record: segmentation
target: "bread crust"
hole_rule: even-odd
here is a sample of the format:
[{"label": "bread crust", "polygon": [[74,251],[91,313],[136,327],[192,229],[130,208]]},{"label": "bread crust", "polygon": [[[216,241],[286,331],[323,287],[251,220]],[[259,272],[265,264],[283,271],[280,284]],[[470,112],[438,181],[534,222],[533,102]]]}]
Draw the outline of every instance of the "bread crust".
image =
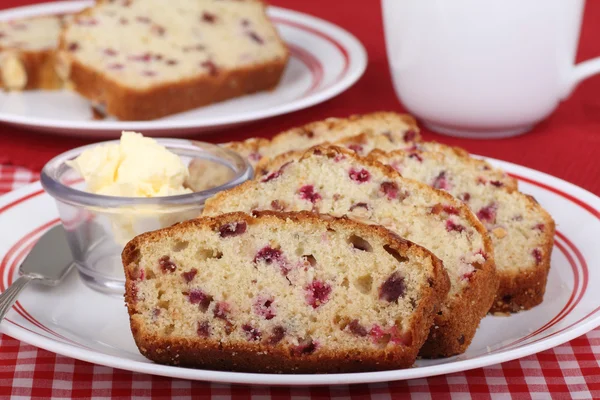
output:
[{"label": "bread crust", "polygon": [[152,87],[147,90],[137,90],[123,86],[91,68],[86,66],[74,59],[71,65],[70,80],[74,85],[76,91],[93,102],[104,105],[108,114],[122,120],[150,120],[185,111],[232,98],[261,91],[274,89],[278,84],[283,74],[287,61],[287,57],[281,60],[233,70],[221,70],[218,76],[203,75],[198,77]]},{"label": "bread crust", "polygon": [[[438,312],[434,321],[434,327],[419,354],[424,357],[432,358],[445,357],[463,353],[468,347],[474,336],[480,321],[488,312],[494,299],[498,286],[498,280],[495,266],[493,245],[486,229],[468,207],[447,192],[435,189],[421,182],[409,180],[427,191],[434,190],[449,203],[456,207],[460,215],[467,219],[482,237],[484,250],[487,257],[483,264],[477,266],[477,270],[463,292],[452,300],[446,301],[442,310]],[[337,154],[342,154],[371,167],[379,169],[392,180],[403,179],[398,172],[391,167],[372,159],[359,157],[353,151],[334,146],[315,146],[305,152],[300,159],[300,161],[316,154],[334,158]],[[244,192],[248,186],[256,185],[256,181],[248,181],[228,191],[219,193],[207,202],[205,208],[205,215],[219,212],[219,201],[227,196],[238,196]]]},{"label": "bread crust", "polygon": [[[396,235],[383,227],[363,224],[344,217],[339,218],[307,212],[283,212],[265,211],[255,213],[255,217],[239,212],[224,214],[214,217],[205,217],[180,223],[168,228],[142,234],[128,243],[122,253],[126,279],[125,301],[129,312],[132,334],[141,353],[149,359],[162,364],[235,371],[283,373],[324,373],[370,371],[411,367],[422,344],[426,339],[439,303],[445,299],[450,287],[449,279],[440,260],[427,250]],[[146,332],[136,315],[136,276],[135,269],[140,255],[139,248],[141,243],[167,237],[176,231],[205,226],[214,231],[228,222],[244,221],[249,225],[275,220],[289,219],[301,223],[324,224],[330,229],[343,228],[352,230],[365,237],[376,235],[384,238],[392,248],[404,254],[408,252],[418,256],[429,257],[432,262],[433,274],[428,286],[424,286],[423,298],[415,312],[417,316],[412,327],[413,341],[411,346],[389,346],[384,349],[356,349],[351,352],[340,354],[332,350],[322,349],[312,354],[293,355],[293,347],[283,345],[274,347],[260,343],[243,342],[237,343],[222,343],[204,338],[176,338],[162,337]]]},{"label": "bread crust", "polygon": [[[151,120],[233,98],[266,90],[272,90],[279,84],[288,61],[290,54],[282,39],[277,36],[279,42],[286,50],[282,57],[269,62],[233,69],[219,68],[215,75],[204,74],[174,82],[160,84],[141,89],[127,87],[106,76],[102,72],[84,64],[70,56],[65,38],[66,27],[60,39],[59,50],[67,60],[68,77],[77,92],[91,101],[104,107],[107,114],[121,120]],[[91,15],[94,9],[103,3],[99,2],[94,6],[79,12],[77,16]]]}]

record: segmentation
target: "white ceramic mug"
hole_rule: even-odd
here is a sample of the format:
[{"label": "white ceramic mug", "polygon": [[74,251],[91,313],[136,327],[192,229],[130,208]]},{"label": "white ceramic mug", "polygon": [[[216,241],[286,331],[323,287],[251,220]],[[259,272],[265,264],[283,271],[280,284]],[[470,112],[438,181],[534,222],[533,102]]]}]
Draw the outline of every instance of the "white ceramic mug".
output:
[{"label": "white ceramic mug", "polygon": [[387,52],[396,93],[406,108],[418,117],[432,130],[455,136],[486,138],[506,137],[523,133],[552,113],[560,101],[567,98],[580,81],[600,71],[600,57],[574,65],[585,0],[512,0],[492,1],[470,0],[382,0],[384,26]]}]

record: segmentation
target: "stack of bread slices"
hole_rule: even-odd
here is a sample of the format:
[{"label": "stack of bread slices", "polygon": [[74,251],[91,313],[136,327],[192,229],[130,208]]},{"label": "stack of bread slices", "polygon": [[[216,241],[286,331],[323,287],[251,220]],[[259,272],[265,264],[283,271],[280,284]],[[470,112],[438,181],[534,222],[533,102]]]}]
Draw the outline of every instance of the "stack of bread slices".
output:
[{"label": "stack of bread slices", "polygon": [[198,219],[137,237],[124,248],[123,261],[127,277],[126,298],[134,337],[142,354],[155,361],[174,365],[256,372],[322,372],[367,371],[410,367],[418,356],[434,358],[458,355],[467,349],[486,313],[513,313],[533,307],[543,300],[553,243],[554,221],[533,198],[519,192],[516,180],[486,162],[472,157],[464,150],[422,140],[413,118],[405,115],[381,112],[347,118],[332,118],[287,131],[271,139],[253,139],[224,145],[246,156],[256,171],[255,179],[208,199],[203,214]]}]

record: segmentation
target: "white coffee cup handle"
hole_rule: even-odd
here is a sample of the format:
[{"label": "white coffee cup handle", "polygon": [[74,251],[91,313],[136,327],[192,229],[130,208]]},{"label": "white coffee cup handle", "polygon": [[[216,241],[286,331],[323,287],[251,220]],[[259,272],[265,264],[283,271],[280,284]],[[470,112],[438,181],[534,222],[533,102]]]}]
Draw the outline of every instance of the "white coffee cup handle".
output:
[{"label": "white coffee cup handle", "polygon": [[575,65],[572,72],[570,79],[563,95],[563,99],[567,98],[577,86],[580,82],[596,74],[600,73],[600,57],[596,57],[589,60],[587,60]]}]

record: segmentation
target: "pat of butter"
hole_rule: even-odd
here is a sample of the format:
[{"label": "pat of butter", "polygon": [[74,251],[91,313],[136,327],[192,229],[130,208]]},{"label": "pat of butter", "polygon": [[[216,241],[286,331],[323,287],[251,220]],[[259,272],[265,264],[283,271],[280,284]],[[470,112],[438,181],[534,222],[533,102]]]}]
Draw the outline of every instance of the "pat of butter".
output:
[{"label": "pat of butter", "polygon": [[143,137],[140,133],[130,132],[123,132],[119,144],[109,144],[97,146],[85,151],[74,160],[66,163],[81,174],[85,181],[89,192],[104,195],[130,197],[158,197],[192,193],[190,189],[184,187],[184,183],[189,174],[187,167],[176,154],[171,152],[151,138]]},{"label": "pat of butter", "polygon": [[[187,167],[177,155],[169,151],[153,139],[144,137],[140,133],[130,132],[123,132],[119,144],[100,145],[84,151],[81,155],[67,164],[76,170],[84,179],[89,192],[101,195],[142,198],[178,195],[193,192],[183,185],[189,174]],[[115,242],[123,246],[134,237],[145,232],[168,226],[198,216],[199,209],[190,210],[190,206],[162,205],[139,205],[104,209],[97,207],[92,208],[97,216],[104,216],[110,224]]]}]

